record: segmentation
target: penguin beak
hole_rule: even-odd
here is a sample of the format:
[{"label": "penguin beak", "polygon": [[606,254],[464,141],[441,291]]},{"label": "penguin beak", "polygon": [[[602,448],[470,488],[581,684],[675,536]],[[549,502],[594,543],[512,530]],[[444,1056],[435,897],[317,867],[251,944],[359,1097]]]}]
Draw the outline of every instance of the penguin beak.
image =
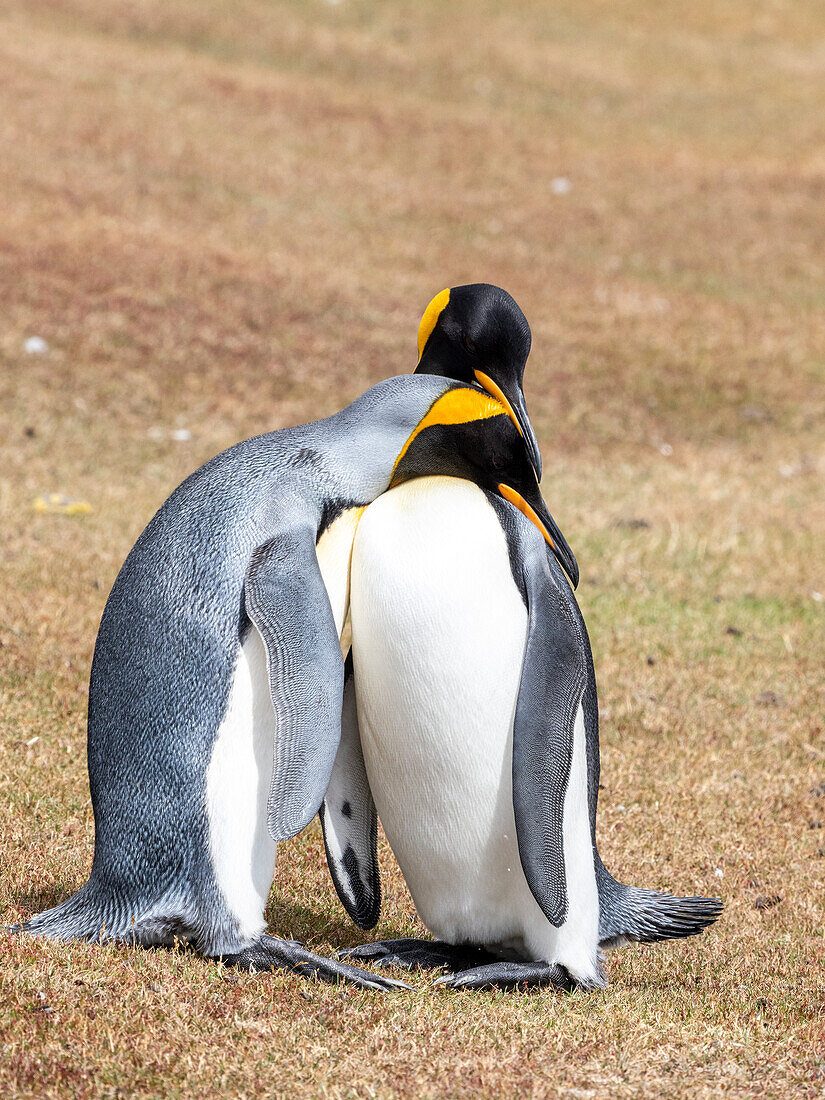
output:
[{"label": "penguin beak", "polygon": [[511,487],[502,483],[497,486],[501,496],[512,504],[538,528],[571,581],[575,590],[579,581],[579,568],[571,549],[555,521],[547,509],[538,491],[530,496],[534,498],[532,503]]},{"label": "penguin beak", "polygon": [[523,439],[532,465],[536,473],[537,480],[541,480],[542,472],[542,461],[538,442],[527,412],[523,394],[520,387],[515,389],[512,398],[509,398],[490,376],[479,370],[475,370],[474,374],[477,381],[488,393],[499,401],[505,408],[509,417],[516,427]]}]

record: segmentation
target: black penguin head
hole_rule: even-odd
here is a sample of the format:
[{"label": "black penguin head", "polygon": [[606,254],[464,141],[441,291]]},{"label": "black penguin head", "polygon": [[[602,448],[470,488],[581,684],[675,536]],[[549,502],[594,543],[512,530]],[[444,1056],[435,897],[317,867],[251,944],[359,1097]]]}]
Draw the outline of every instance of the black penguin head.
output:
[{"label": "black penguin head", "polygon": [[504,290],[493,285],[481,283],[461,286],[442,291],[430,302],[421,320],[418,336],[419,362],[415,372],[439,375],[468,383],[476,383],[502,403],[523,438],[537,477],[541,478],[541,457],[536,436],[527,413],[523,393],[523,373],[531,345],[531,331],[525,316],[513,298]]},{"label": "black penguin head", "polygon": [[390,484],[390,488],[414,478],[443,475],[462,478],[502,497],[519,509],[541,532],[575,587],[578,583],[579,573],[575,557],[542,498],[535,472],[522,437],[502,403],[477,387],[453,386],[436,400],[405,443],[396,461]]}]

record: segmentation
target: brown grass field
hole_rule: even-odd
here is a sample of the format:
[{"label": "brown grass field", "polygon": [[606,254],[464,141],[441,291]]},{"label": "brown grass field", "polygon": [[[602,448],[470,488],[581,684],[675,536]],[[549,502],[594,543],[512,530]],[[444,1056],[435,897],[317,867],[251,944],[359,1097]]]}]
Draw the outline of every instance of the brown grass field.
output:
[{"label": "brown grass field", "polygon": [[[5,1097],[819,1097],[825,1095],[825,552],[825,10],[817,0],[674,4],[671,0],[441,1],[6,0],[0,9],[0,502],[3,581],[0,597],[0,922],[11,923],[68,896],[89,873],[93,832],[85,763],[85,703],[92,646],[106,594],[132,542],[171,489],[203,460],[246,435],[332,413],[380,378],[412,369],[419,312],[441,287],[480,279],[507,286],[527,312],[535,336],[525,389],[545,455],[544,493],[583,566],[579,597],[593,640],[602,704],[601,852],[625,882],[725,897],[724,919],[696,941],[623,949],[609,959],[610,987],[594,995],[451,993],[426,987],[392,997],[303,983],[288,974],[238,975],[190,954],[0,938],[0,1093]],[[282,849],[268,913],[272,928],[326,953],[364,939],[336,902],[316,825]],[[382,847],[385,902],[376,937],[423,933],[387,846]],[[32,502],[50,492],[92,505],[85,515],[36,511]],[[45,354],[25,353],[29,336],[47,341]]]}]

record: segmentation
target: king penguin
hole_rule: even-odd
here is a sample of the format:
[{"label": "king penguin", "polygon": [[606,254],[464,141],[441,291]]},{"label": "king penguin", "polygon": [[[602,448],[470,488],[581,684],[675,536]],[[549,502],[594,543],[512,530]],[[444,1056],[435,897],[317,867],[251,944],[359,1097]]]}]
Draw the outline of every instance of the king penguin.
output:
[{"label": "king penguin", "polygon": [[[602,951],[630,940],[649,941],[694,935],[719,917],[719,899],[674,897],[617,883],[601,863],[596,842],[599,751],[596,681],[587,631],[562,565],[575,586],[579,574],[567,545],[521,502],[449,476],[417,480],[391,490],[367,509],[355,538],[351,578],[352,653],[345,695],[344,733],[323,810],[328,854],[340,897],[358,924],[377,920],[379,899],[374,803],[421,917],[438,941],[401,940],[367,944],[343,956],[402,966],[445,966],[452,972],[442,980],[455,987],[542,985],[591,988],[605,983]],[[350,869],[369,869],[366,879]]]},{"label": "king penguin", "polygon": [[[417,337],[418,359],[415,374],[431,374],[479,386],[497,399],[523,439],[537,479],[541,478],[541,457],[535,432],[528,415],[523,392],[523,376],[532,341],[529,323],[511,294],[494,284],[476,283],[444,289],[433,297],[422,314]],[[320,811],[328,864],[337,893],[353,921],[365,930],[374,927],[380,912],[380,882],[377,859],[377,817],[366,776],[358,731],[351,653],[346,662],[341,740],[330,783]],[[562,538],[558,549],[577,580],[575,560]]]},{"label": "king penguin", "polygon": [[248,439],[211,460],[179,486],[149,523],[121,568],[104,610],[92,662],[88,716],[88,764],[96,833],[91,878],[72,898],[30,919],[19,931],[58,938],[126,940],[147,945],[185,940],[202,953],[242,967],[295,969],[298,973],[385,989],[402,984],[311,953],[300,945],[265,934],[264,909],[274,871],[277,842],[299,832],[319,810],[340,742],[344,669],[340,641],[349,595],[349,564],[354,532],[363,509],[390,485],[438,473],[467,478],[495,493],[502,483],[549,523],[524,444],[502,404],[486,391],[441,377],[418,375],[386,379],[332,418]]}]

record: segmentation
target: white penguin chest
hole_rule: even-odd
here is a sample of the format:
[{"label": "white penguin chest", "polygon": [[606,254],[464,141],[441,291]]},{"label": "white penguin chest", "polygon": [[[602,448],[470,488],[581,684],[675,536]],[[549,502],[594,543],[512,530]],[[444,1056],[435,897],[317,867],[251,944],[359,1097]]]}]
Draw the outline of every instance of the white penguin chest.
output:
[{"label": "white penguin chest", "polygon": [[365,763],[381,821],[423,920],[436,935],[450,940],[497,943],[521,936],[519,909],[538,910],[520,866],[512,803],[512,730],[527,634],[527,612],[511,572],[505,535],[482,490],[466,481],[441,477],[415,480],[381,496],[365,513],[356,536],[352,564],[351,614],[358,709]]}]

